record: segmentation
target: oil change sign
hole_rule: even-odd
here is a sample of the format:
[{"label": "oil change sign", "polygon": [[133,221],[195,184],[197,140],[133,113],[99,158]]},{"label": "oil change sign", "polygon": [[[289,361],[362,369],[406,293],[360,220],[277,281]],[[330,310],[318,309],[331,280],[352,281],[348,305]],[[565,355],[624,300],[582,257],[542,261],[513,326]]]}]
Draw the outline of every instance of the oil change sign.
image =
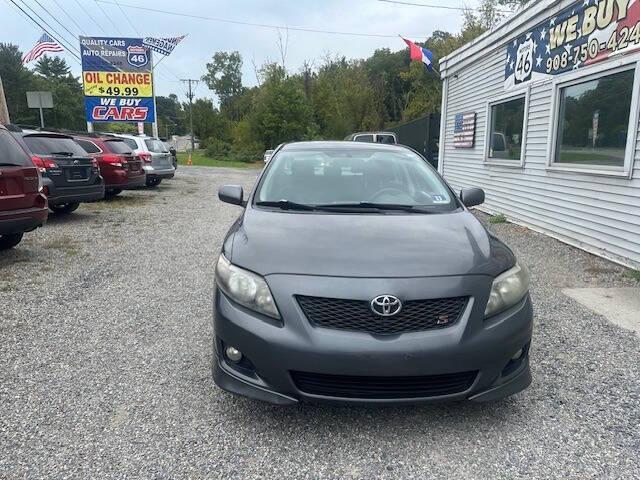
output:
[{"label": "oil change sign", "polygon": [[102,37],[80,37],[85,103],[87,122],[155,122],[155,115],[153,97],[152,61],[151,52],[143,43],[143,39]]},{"label": "oil change sign", "polygon": [[514,40],[508,45],[505,69],[505,89],[510,90],[532,81],[537,81],[584,67],[607,59],[613,56],[627,53],[640,49],[640,0],[580,0],[553,17],[549,18],[521,37]]}]

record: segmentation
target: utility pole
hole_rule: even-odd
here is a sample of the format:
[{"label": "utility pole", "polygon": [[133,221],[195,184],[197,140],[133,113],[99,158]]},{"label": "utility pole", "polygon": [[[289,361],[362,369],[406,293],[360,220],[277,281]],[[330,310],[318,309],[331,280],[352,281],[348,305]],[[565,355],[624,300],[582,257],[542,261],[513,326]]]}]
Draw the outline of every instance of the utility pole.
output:
[{"label": "utility pole", "polygon": [[197,86],[200,80],[190,79],[182,79],[181,82],[188,83],[189,90],[187,96],[189,100],[190,118],[190,123],[191,145],[191,150],[193,154],[195,147],[194,135],[193,118],[193,103],[194,93],[192,87]]},{"label": "utility pole", "polygon": [[0,124],[10,124],[10,119],[7,105],[1,77],[0,78]]}]

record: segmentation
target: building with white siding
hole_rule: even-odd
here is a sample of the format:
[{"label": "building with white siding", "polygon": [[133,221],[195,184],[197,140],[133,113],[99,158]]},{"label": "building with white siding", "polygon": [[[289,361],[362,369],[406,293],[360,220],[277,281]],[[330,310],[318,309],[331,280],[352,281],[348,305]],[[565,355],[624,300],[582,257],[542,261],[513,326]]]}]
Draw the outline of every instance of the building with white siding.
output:
[{"label": "building with white siding", "polygon": [[503,213],[508,219],[593,253],[632,267],[640,268],[640,101],[640,0],[536,0],[476,40],[441,60],[440,66],[444,84],[440,149],[440,171],[454,188],[477,186],[486,189],[487,201],[483,208],[490,213]]}]

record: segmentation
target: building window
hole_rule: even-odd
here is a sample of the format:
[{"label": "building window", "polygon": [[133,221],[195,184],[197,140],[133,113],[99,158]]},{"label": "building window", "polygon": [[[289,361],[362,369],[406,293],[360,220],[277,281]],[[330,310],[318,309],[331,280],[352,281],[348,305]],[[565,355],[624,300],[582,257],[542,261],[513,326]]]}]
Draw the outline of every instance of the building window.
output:
[{"label": "building window", "polygon": [[522,158],[522,150],[526,103],[525,96],[490,105],[490,118],[491,126],[489,140],[489,146],[488,159],[511,162],[521,162]]},{"label": "building window", "polygon": [[624,168],[625,162],[633,93],[635,70],[628,70],[562,88],[559,92],[559,106],[554,163],[566,165]]}]

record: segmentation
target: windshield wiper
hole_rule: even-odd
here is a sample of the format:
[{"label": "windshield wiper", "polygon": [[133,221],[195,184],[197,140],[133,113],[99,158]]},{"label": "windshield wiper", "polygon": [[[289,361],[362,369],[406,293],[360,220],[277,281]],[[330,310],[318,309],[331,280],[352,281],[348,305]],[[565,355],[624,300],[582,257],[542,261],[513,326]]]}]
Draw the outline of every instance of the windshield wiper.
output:
[{"label": "windshield wiper", "polygon": [[12,163],[10,163],[0,162],[0,166],[20,166],[20,165]]},{"label": "windshield wiper", "polygon": [[278,201],[266,201],[256,202],[257,206],[271,207],[275,207],[284,210],[310,211],[316,210],[315,206],[309,205],[301,204],[293,202],[286,200],[282,200]]},{"label": "windshield wiper", "polygon": [[51,152],[50,155],[63,156],[72,157],[75,155],[71,152]]},{"label": "windshield wiper", "polygon": [[418,206],[399,204],[385,204],[369,202],[360,202],[358,203],[326,204],[327,205],[316,205],[317,208],[326,209],[356,209],[386,211],[402,211],[418,213],[431,213]]}]

